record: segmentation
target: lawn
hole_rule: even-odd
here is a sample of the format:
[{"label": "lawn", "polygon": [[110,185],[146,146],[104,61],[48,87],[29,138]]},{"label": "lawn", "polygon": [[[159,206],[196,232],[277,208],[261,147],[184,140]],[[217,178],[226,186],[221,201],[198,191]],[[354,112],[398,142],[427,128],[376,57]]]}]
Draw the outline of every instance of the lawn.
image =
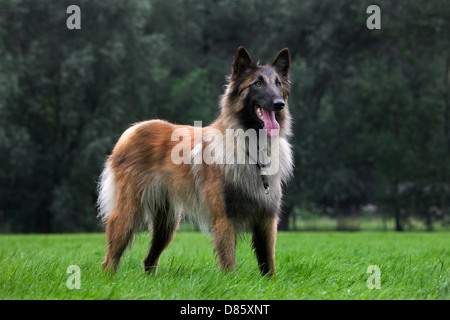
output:
[{"label": "lawn", "polygon": [[[0,235],[0,299],[200,299],[204,300],[219,299],[281,299],[286,300],[309,299],[450,299],[449,260],[450,234],[445,232],[427,233],[402,233],[362,232],[348,233],[326,232],[279,233],[277,243],[276,277],[271,279],[260,276],[254,256],[250,248],[250,238],[245,236],[239,240],[237,251],[237,271],[225,274],[219,271],[209,237],[199,232],[179,232],[167,250],[163,253],[157,275],[146,276],[143,271],[143,260],[149,247],[150,235],[143,233],[136,236],[132,246],[123,257],[117,274],[113,276],[103,274],[100,267],[105,251],[104,234],[21,235]],[[379,289],[368,289],[376,283],[376,272],[366,273],[369,267],[380,270]],[[70,289],[78,277],[79,289]],[[80,273],[67,273],[77,269]]]}]

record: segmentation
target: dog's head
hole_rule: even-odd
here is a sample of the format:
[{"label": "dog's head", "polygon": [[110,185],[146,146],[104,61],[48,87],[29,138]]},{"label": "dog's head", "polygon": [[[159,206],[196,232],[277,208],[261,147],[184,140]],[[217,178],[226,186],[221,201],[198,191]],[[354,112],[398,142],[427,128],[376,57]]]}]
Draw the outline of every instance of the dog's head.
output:
[{"label": "dog's head", "polygon": [[260,65],[254,62],[247,50],[243,47],[239,47],[232,65],[232,73],[229,79],[227,91],[224,96],[227,100],[225,104],[222,104],[222,108],[233,109],[228,111],[232,111],[239,122],[240,126],[246,129],[266,129],[268,135],[272,137],[280,135],[289,135],[290,129],[290,117],[287,102],[289,95],[290,82],[289,78],[290,60],[289,50],[286,48],[279,51],[271,63],[266,65]]}]

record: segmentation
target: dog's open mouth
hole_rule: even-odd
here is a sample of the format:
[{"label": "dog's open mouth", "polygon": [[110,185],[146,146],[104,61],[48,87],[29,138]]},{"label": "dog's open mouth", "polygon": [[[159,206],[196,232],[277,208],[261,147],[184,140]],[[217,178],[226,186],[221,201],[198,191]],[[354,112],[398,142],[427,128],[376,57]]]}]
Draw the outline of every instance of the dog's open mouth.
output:
[{"label": "dog's open mouth", "polygon": [[275,137],[279,135],[280,126],[279,125],[275,117],[275,111],[270,111],[263,108],[258,105],[255,105],[255,112],[257,116],[260,121],[261,126],[265,129],[266,129],[267,133],[270,137]]}]

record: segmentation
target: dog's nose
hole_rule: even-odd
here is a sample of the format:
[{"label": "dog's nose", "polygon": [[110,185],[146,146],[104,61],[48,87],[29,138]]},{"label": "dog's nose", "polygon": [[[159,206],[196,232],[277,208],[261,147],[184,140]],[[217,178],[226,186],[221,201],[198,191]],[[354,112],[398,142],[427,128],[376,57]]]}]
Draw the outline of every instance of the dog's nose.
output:
[{"label": "dog's nose", "polygon": [[276,99],[273,101],[274,109],[277,111],[282,110],[284,108],[285,104],[284,100],[282,99]]}]

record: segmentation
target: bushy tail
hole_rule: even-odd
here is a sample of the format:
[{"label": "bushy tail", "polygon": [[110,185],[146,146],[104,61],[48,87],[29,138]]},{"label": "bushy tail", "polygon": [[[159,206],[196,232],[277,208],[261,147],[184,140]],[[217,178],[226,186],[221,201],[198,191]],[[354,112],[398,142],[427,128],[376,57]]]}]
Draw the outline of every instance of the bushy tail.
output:
[{"label": "bushy tail", "polygon": [[98,214],[97,217],[102,220],[104,224],[114,209],[115,205],[115,199],[116,193],[115,182],[115,178],[109,162],[106,162],[105,166],[100,176],[100,180],[97,187],[98,196],[97,203]]}]

